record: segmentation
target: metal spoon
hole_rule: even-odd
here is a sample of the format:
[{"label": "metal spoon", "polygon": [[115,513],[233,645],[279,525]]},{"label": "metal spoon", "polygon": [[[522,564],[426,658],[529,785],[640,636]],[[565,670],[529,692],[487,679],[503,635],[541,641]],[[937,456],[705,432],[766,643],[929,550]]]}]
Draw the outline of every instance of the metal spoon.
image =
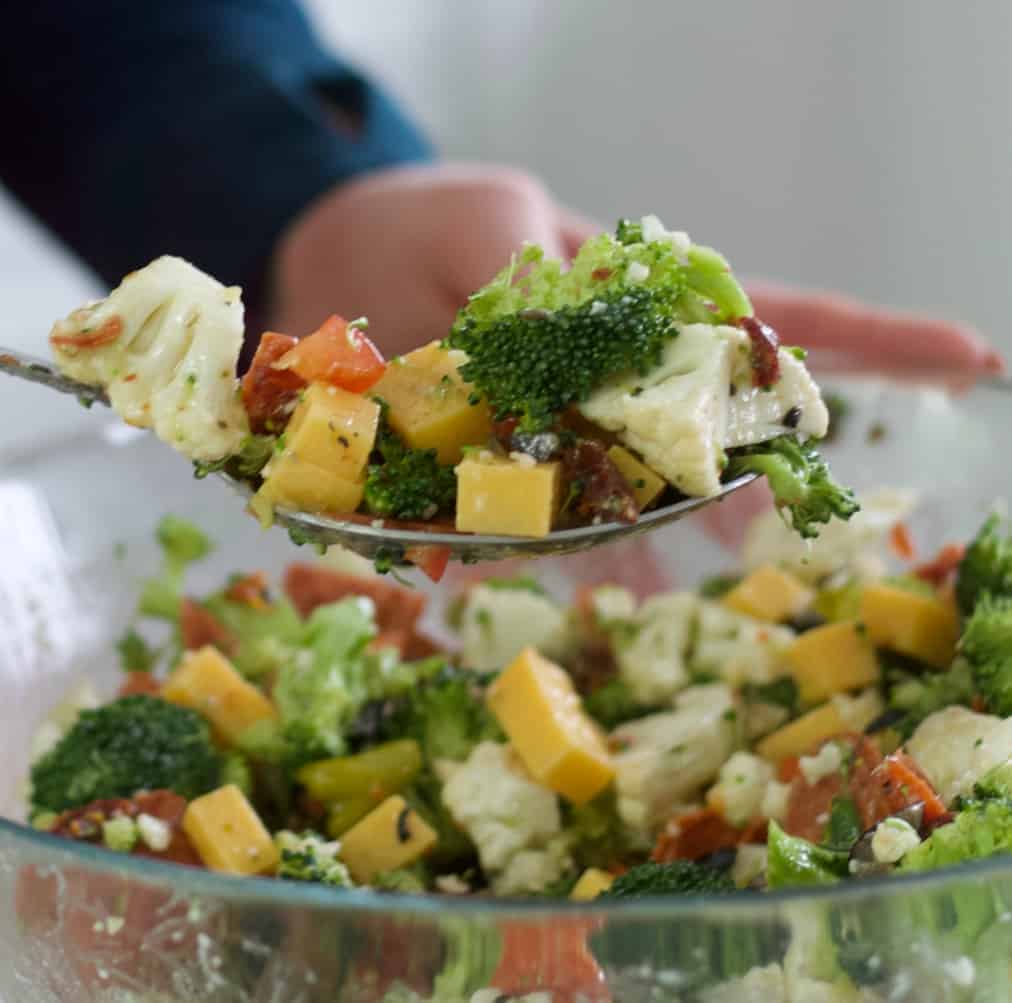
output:
[{"label": "metal spoon", "polygon": [[[365,522],[277,509],[276,522],[287,529],[296,542],[325,546],[340,545],[370,559],[385,559],[394,564],[402,563],[408,549],[424,546],[449,548],[452,557],[466,563],[569,553],[587,549],[652,530],[682,518],[692,512],[724,497],[754,480],[756,475],[748,474],[722,485],[720,492],[709,497],[684,499],[644,514],[634,523],[605,523],[555,531],[544,537],[530,538],[460,533],[448,530],[409,530],[377,520]],[[101,387],[82,383],[65,377],[44,361],[21,352],[0,347],[0,371],[76,397],[86,406],[96,402],[109,406],[109,400]],[[222,472],[217,474],[245,499],[253,493],[248,485]]]}]

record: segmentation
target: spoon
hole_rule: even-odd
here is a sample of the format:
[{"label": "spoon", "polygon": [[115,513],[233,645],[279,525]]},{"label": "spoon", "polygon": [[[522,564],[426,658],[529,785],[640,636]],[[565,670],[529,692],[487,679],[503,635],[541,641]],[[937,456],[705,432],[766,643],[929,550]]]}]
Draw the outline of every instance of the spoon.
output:
[{"label": "spoon", "polygon": [[[468,563],[571,553],[618,541],[625,537],[644,533],[677,520],[713,502],[718,501],[756,479],[756,474],[746,474],[723,485],[716,495],[682,499],[644,514],[634,523],[604,523],[559,530],[540,538],[460,533],[444,527],[425,530],[403,528],[394,522],[356,516],[343,518],[277,509],[274,521],[287,529],[295,542],[322,546],[339,545],[370,559],[403,564],[406,552],[413,548],[435,547],[448,549],[452,558]],[[76,397],[87,407],[96,402],[109,406],[109,400],[101,387],[82,383],[63,376],[44,360],[0,346],[0,371]],[[218,476],[245,499],[252,496],[250,485],[219,471]]]}]

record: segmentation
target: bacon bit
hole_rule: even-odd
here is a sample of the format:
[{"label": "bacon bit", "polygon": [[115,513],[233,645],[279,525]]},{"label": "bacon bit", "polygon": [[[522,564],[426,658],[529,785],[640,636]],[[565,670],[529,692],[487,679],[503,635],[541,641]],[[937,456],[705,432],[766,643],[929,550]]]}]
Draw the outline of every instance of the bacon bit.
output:
[{"label": "bacon bit", "polygon": [[276,368],[274,364],[298,343],[292,336],[267,331],[262,336],[249,369],[242,381],[242,397],[249,418],[252,431],[256,433],[279,432],[289,419],[293,403],[306,383],[296,372]]},{"label": "bacon bit", "polygon": [[609,520],[633,524],[639,518],[640,510],[631,489],[601,444],[588,440],[581,440],[576,446],[565,449],[562,453],[563,476],[566,486],[579,486],[579,493],[571,511],[587,521],[598,516]]},{"label": "bacon bit", "polygon": [[419,569],[433,582],[439,582],[445,573],[451,556],[451,551],[449,547],[432,545],[418,545],[405,548],[405,559]]},{"label": "bacon bit", "polygon": [[595,281],[604,281],[610,278],[614,273],[614,269],[606,267],[597,267],[591,273],[591,278]]},{"label": "bacon bit", "polygon": [[911,562],[916,559],[916,548],[909,529],[904,522],[898,522],[891,529],[889,535],[889,544],[895,555],[906,562]]},{"label": "bacon bit", "polygon": [[965,553],[966,547],[962,544],[951,543],[943,546],[935,557],[930,561],[921,565],[914,569],[914,574],[919,578],[939,588],[946,584],[954,575]]},{"label": "bacon bit", "polygon": [[204,607],[192,599],[184,598],[181,604],[179,626],[181,639],[184,649],[188,651],[196,650],[207,645],[212,645],[228,657],[238,651],[239,639]]},{"label": "bacon bit", "polygon": [[227,599],[250,607],[257,610],[266,610],[270,606],[267,577],[261,570],[242,577],[230,584],[224,594]]},{"label": "bacon bit", "polygon": [[779,338],[775,330],[754,317],[742,318],[740,324],[751,339],[751,364],[753,372],[753,385],[757,387],[769,387],[776,383],[780,377]]},{"label": "bacon bit", "polygon": [[146,671],[134,671],[128,673],[117,691],[117,698],[136,695],[159,696],[161,689],[161,685],[157,678],[151,673]]},{"label": "bacon bit", "polygon": [[664,832],[660,835],[650,858],[656,862],[668,862],[679,859],[697,860],[724,849],[736,847],[740,842],[741,832],[729,824],[719,812],[711,808],[703,808],[679,816],[669,822]]},{"label": "bacon bit", "polygon": [[61,334],[55,333],[50,336],[50,343],[55,347],[70,347],[88,349],[95,349],[115,342],[123,332],[124,326],[123,319],[117,315],[110,317],[99,326],[89,330],[80,330],[72,334]]}]

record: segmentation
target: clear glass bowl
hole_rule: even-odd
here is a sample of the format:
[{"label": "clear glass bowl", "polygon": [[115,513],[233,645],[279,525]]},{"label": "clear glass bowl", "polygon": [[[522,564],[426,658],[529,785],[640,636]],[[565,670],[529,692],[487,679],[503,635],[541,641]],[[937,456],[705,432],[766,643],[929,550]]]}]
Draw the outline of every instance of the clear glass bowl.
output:
[{"label": "clear glass bowl", "polygon": [[[96,410],[81,415],[74,434],[42,449],[0,453],[0,732],[7,765],[0,780],[0,998],[9,1003],[96,1001],[220,1001],[224,1003],[297,1003],[421,999],[495,1001],[495,966],[505,943],[524,956],[531,991],[549,992],[553,1001],[795,1000],[932,1001],[1009,999],[1009,962],[1012,945],[1012,860],[1007,858],[924,876],[763,895],[745,893],[714,899],[658,899],[590,908],[565,903],[387,896],[252,879],[242,880],[109,853],[42,834],[18,823],[31,742],[39,722],[83,672],[111,693],[118,673],[113,643],[128,619],[138,580],[156,566],[152,526],[167,511],[193,519],[214,536],[220,548],[195,576],[194,588],[211,587],[229,569],[262,568],[275,572],[297,555],[282,533],[262,533],[223,485],[192,482],[185,460]],[[1012,480],[1005,458],[1012,411],[1012,387],[990,383],[958,398],[925,386],[864,377],[839,383],[852,408],[829,452],[839,476],[860,489],[882,486],[913,488],[923,499],[910,527],[925,551],[973,531],[994,501],[1008,496]],[[700,519],[690,519],[659,533],[658,547],[681,584],[733,564],[733,557],[702,532]],[[538,569],[563,586],[588,564],[564,559]],[[840,964],[865,988],[848,988]]]}]

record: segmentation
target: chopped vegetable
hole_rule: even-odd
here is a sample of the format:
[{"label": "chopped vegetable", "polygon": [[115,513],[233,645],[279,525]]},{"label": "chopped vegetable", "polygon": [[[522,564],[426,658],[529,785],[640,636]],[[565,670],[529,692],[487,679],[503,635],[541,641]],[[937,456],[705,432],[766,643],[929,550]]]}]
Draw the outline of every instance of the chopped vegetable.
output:
[{"label": "chopped vegetable", "polygon": [[986,592],[980,597],[964,627],[958,648],[969,665],[975,688],[983,699],[985,707],[992,713],[1005,717],[1012,715],[1012,595],[997,598]]},{"label": "chopped vegetable", "polygon": [[956,581],[956,596],[962,613],[966,616],[971,615],[978,601],[987,593],[997,597],[1012,596],[1012,537],[1000,516],[992,514],[983,524],[959,563]]},{"label": "chopped vegetable", "polygon": [[385,364],[382,355],[363,330],[364,325],[358,322],[349,323],[333,314],[313,333],[294,344],[272,365],[276,370],[293,372],[307,383],[325,383],[356,393],[361,393],[372,387],[384,374]]},{"label": "chopped vegetable", "polygon": [[675,860],[667,863],[648,862],[638,865],[618,877],[600,897],[604,899],[635,898],[658,895],[679,894],[710,894],[734,891],[733,881],[723,872],[697,862],[686,860]]},{"label": "chopped vegetable", "polygon": [[339,859],[340,844],[336,842],[327,842],[314,832],[306,832],[300,835],[287,831],[280,831],[274,838],[279,854],[277,877],[284,880],[312,882],[340,888],[351,887],[352,883],[347,867]]},{"label": "chopped vegetable", "polygon": [[174,516],[166,516],[157,527],[157,539],[162,551],[162,566],[159,575],[145,582],[139,602],[139,610],[142,614],[175,622],[179,615],[182,598],[185,573],[189,565],[202,559],[209,554],[212,548],[209,538],[194,525]]}]

